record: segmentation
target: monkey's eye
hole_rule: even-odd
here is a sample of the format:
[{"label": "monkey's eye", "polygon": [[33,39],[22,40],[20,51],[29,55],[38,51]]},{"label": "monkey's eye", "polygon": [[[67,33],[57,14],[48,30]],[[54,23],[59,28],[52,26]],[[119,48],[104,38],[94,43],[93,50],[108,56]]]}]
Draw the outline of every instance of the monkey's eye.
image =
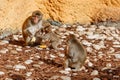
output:
[{"label": "monkey's eye", "polygon": [[41,16],[39,15],[41,14],[37,13],[34,15]]}]

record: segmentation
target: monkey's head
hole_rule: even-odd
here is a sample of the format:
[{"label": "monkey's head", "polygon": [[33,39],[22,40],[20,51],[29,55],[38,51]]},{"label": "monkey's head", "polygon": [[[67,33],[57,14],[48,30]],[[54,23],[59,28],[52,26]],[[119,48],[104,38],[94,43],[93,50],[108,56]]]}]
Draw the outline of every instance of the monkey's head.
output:
[{"label": "monkey's head", "polygon": [[38,10],[37,10],[32,13],[31,20],[33,24],[37,24],[41,19],[42,21],[43,14]]},{"label": "monkey's head", "polygon": [[69,34],[67,38],[67,42],[71,42],[77,37],[73,34]]}]

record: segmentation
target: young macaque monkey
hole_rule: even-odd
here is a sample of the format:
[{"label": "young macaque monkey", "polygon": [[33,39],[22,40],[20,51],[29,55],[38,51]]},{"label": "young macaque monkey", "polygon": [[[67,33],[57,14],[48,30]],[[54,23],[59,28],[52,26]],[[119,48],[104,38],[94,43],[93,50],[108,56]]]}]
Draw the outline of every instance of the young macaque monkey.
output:
[{"label": "young macaque monkey", "polygon": [[55,50],[59,50],[58,46],[61,44],[61,40],[59,36],[53,32],[51,31],[47,33],[41,38],[44,40],[49,40],[51,44],[51,45]]},{"label": "young macaque monkey", "polygon": [[42,29],[43,27],[42,22],[43,24],[42,20],[43,14],[39,11],[37,10],[33,12],[32,15],[27,18],[23,24],[22,28],[22,32],[24,40],[26,45],[33,45],[36,41],[36,37],[35,36],[36,32]]},{"label": "young macaque monkey", "polygon": [[75,36],[76,35],[70,34],[68,38],[68,43],[66,51],[67,49],[66,54],[65,64],[64,67],[67,68],[69,67],[76,70],[80,70],[80,69],[83,65],[85,62],[87,55],[86,51],[82,44],[79,42]]},{"label": "young macaque monkey", "polygon": [[51,31],[51,27],[50,23],[46,22],[48,21],[43,21],[43,26],[45,27],[35,33],[36,42],[37,44],[41,44],[42,40],[42,36],[44,36],[44,34],[49,33],[47,32]]}]

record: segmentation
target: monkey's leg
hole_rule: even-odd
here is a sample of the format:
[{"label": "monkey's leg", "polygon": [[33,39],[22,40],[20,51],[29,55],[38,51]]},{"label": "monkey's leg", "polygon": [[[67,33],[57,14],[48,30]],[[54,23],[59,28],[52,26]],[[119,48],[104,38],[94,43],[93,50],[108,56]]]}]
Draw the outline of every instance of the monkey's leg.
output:
[{"label": "monkey's leg", "polygon": [[32,39],[33,37],[28,36],[26,39],[26,45],[29,46],[34,46],[35,41],[32,41]]},{"label": "monkey's leg", "polygon": [[36,37],[36,39],[35,44],[39,44],[37,45],[41,44],[42,40],[42,38],[40,37]]},{"label": "monkey's leg", "polygon": [[65,69],[69,67],[69,61],[70,60],[66,59],[64,65],[64,67]]},{"label": "monkey's leg", "polygon": [[71,66],[75,68],[75,69],[72,70],[76,71],[80,71],[80,67],[81,63],[79,62],[75,63]]},{"label": "monkey's leg", "polygon": [[59,50],[57,46],[58,46],[58,43],[56,42],[52,42],[52,46],[55,50]]},{"label": "monkey's leg", "polygon": [[31,41],[31,38],[28,36],[25,41],[25,45],[29,45]]}]

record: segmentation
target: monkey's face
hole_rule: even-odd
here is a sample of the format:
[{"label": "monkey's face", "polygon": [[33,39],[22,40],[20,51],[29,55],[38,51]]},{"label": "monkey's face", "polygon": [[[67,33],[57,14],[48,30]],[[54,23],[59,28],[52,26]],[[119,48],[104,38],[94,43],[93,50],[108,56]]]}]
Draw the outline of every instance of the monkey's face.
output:
[{"label": "monkey's face", "polygon": [[41,20],[42,20],[42,18],[43,14],[39,11],[34,11],[32,14],[32,21],[35,25],[36,24]]},{"label": "monkey's face", "polygon": [[32,21],[35,25],[36,24],[40,21],[40,17],[38,16],[32,16]]}]

